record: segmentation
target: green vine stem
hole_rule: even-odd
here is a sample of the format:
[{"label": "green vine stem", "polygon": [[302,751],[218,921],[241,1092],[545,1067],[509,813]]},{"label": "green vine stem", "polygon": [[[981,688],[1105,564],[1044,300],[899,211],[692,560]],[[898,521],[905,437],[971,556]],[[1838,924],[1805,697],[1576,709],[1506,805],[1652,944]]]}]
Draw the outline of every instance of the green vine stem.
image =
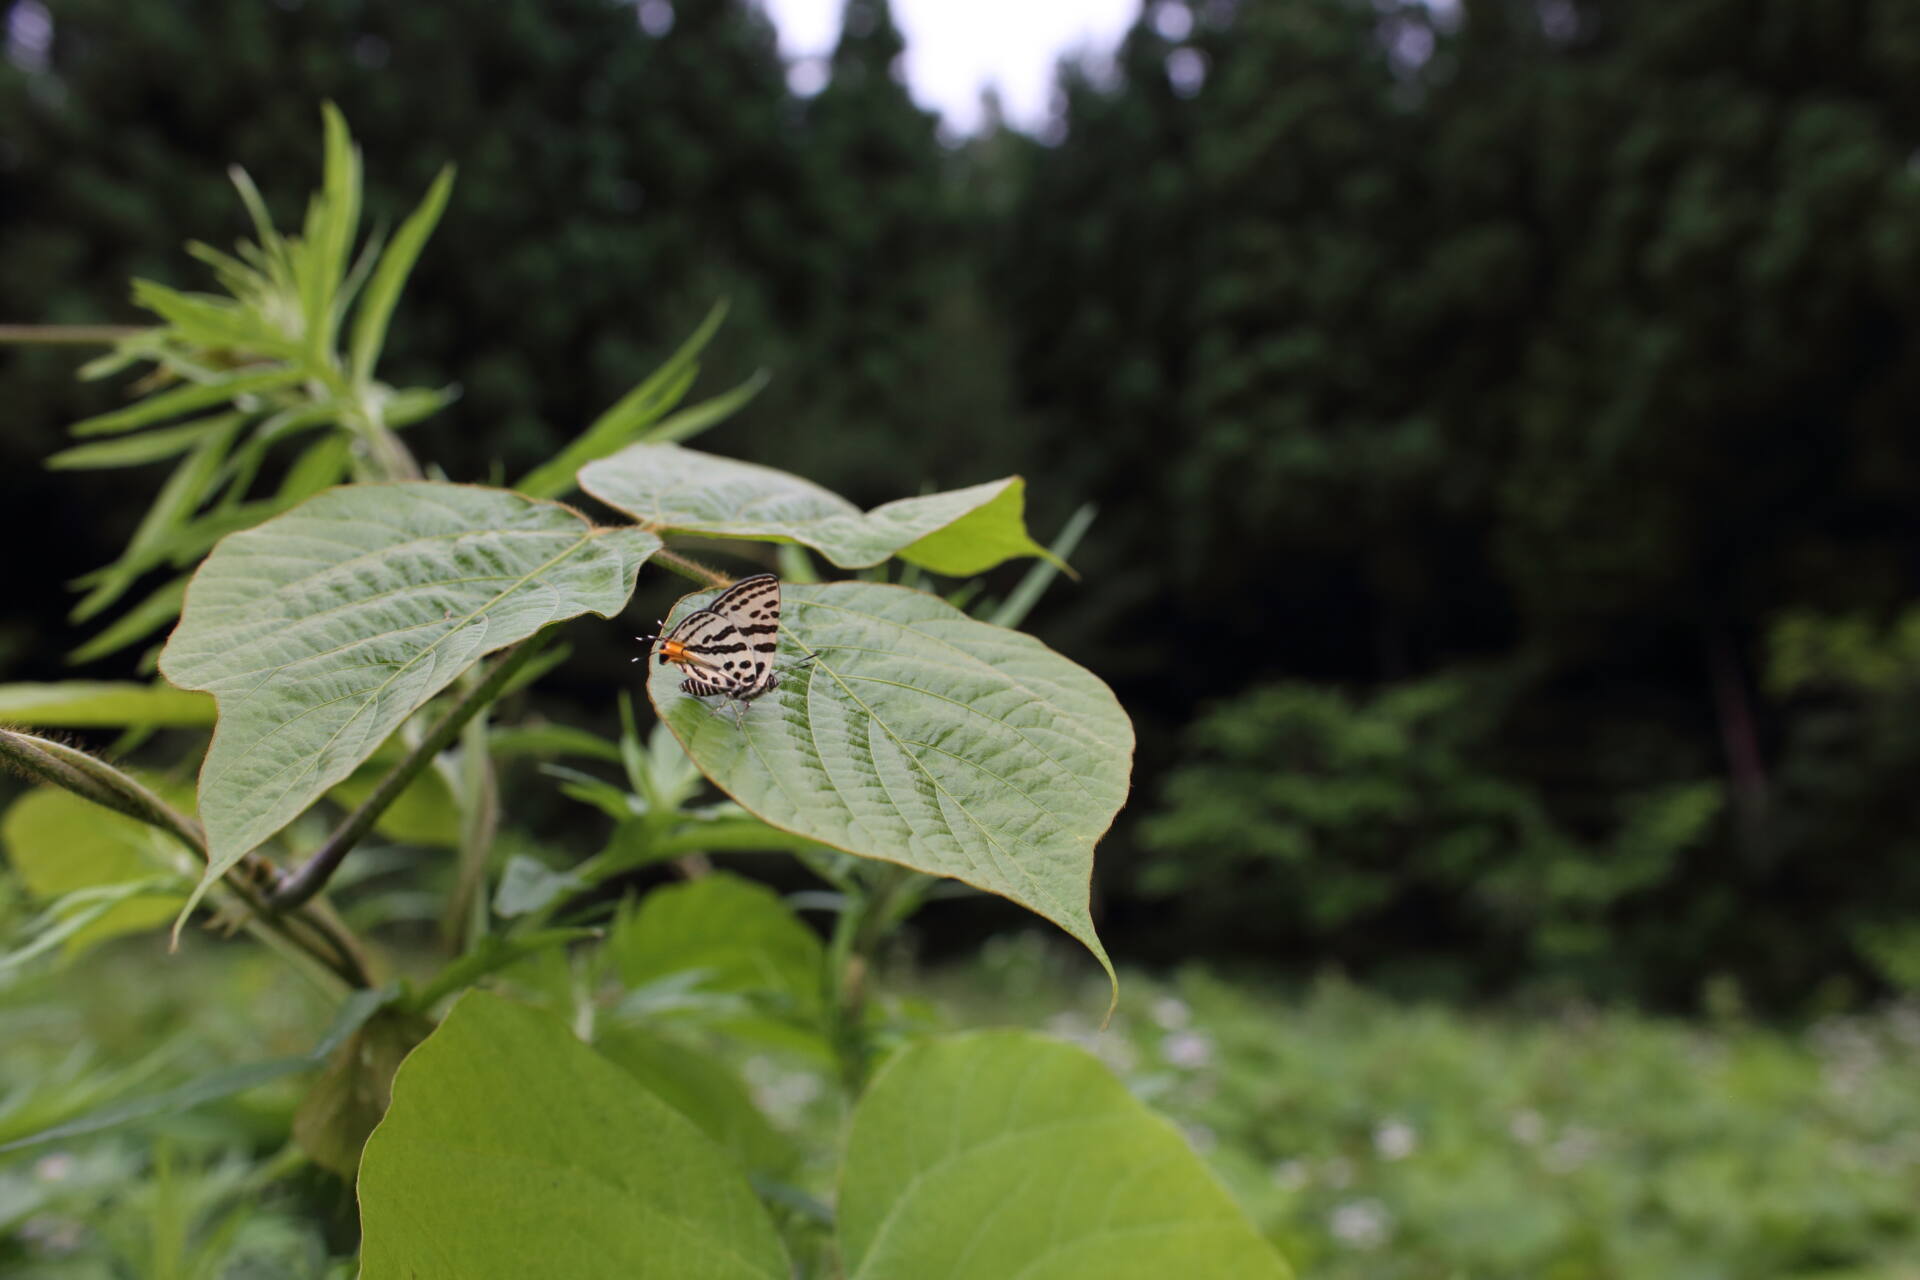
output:
[{"label": "green vine stem", "polygon": [[[171,807],[131,776],[83,751],[51,739],[0,728],[0,762],[39,782],[52,784],[170,835],[205,865],[210,858],[201,825]],[[369,966],[356,937],[342,922],[317,906],[280,919],[267,915],[264,879],[271,876],[271,865],[255,855],[234,866],[221,883],[248,907],[251,925],[256,923],[315,961],[352,989],[372,986]]]},{"label": "green vine stem", "polygon": [[497,698],[514,676],[537,654],[547,633],[543,632],[511,649],[480,682],[460,696],[456,703],[383,779],[372,793],[303,864],[282,874],[268,899],[271,908],[280,912],[299,907],[320,892],[345,858],[407,786],[440,752],[450,746],[470,719]]},{"label": "green vine stem", "polygon": [[839,1063],[842,1085],[849,1099],[857,1097],[864,1088],[873,1057],[863,1025],[871,957],[879,945],[911,913],[934,882],[933,878],[899,865],[880,864],[855,875],[863,884],[844,882],[839,885],[847,903],[837,919],[826,951],[825,992],[826,1037]]}]

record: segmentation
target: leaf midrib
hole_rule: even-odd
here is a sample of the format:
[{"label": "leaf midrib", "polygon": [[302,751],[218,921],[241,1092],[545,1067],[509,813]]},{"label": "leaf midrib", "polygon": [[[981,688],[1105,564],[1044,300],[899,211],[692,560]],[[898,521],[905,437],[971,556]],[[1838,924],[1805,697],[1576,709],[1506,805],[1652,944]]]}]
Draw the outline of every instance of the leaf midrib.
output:
[{"label": "leaf midrib", "polygon": [[[1086,729],[1093,736],[1087,720],[1074,710],[1060,706],[1005,670],[980,659],[946,639],[886,618],[796,596],[795,603],[887,625],[926,639],[966,659],[970,665],[937,664],[948,670],[1000,680],[1025,694],[1035,703],[1056,711],[1071,722]],[[1098,809],[1102,804],[1078,773],[1026,735],[1022,728],[957,700],[921,687],[871,676],[859,676],[854,678],[904,688],[962,708],[1003,728],[1073,781],[1088,801]],[[833,644],[825,649],[876,653],[898,657],[897,651]],[[845,688],[845,680],[823,658],[813,665],[827,670]],[[865,703],[860,703],[867,713],[885,726]]]},{"label": "leaf midrib", "polygon": [[[996,839],[994,834],[957,796],[953,795],[892,727],[852,690],[838,672],[821,661],[816,661],[815,668],[825,668],[826,672],[867,716],[871,723],[878,726],[925,777],[934,790],[949,800],[971,822],[993,850],[1000,861],[1017,868],[1032,890],[1034,898],[1052,903],[1056,914],[1055,919],[1071,932],[1073,915],[1060,901],[1052,889],[1044,885]],[[810,738],[813,737],[813,717],[810,713],[806,715]],[[816,755],[823,759],[816,738],[814,742]],[[811,694],[811,677],[805,692]],[[849,803],[846,807],[851,813],[854,807]]]},{"label": "leaf midrib", "polygon": [[[597,536],[597,531],[589,528],[576,542],[516,581],[513,586],[495,594],[485,603],[456,621],[441,634],[430,641],[377,686],[365,692],[363,702],[307,760],[311,770],[317,768],[340,735],[405,672],[431,653],[450,636],[457,633],[482,613],[527,583],[592,542]],[[219,774],[202,781],[202,790],[225,778],[238,761],[247,758],[243,754]],[[275,670],[284,670],[291,662]]]}]

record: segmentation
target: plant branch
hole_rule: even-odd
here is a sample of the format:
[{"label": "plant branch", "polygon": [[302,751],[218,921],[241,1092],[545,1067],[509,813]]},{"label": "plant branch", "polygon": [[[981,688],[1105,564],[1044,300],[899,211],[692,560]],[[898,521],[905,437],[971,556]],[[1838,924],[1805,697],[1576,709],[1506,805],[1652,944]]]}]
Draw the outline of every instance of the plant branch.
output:
[{"label": "plant branch", "polygon": [[723,588],[731,584],[732,580],[728,575],[700,564],[691,558],[663,547],[652,554],[652,560],[706,587]]},{"label": "plant branch", "polygon": [[30,345],[110,345],[147,331],[142,326],[86,325],[22,325],[0,324],[0,343]]},{"label": "plant branch", "polygon": [[[0,728],[0,762],[38,781],[57,785],[89,801],[171,835],[204,865],[210,860],[203,829],[129,775],[90,754],[48,738]],[[266,926],[353,988],[372,985],[364,956],[350,930],[321,911],[309,910],[278,921],[266,916],[264,875],[272,865],[251,854],[221,879],[224,887],[241,899]]]},{"label": "plant branch", "polygon": [[827,946],[825,981],[827,1038],[840,1066],[841,1082],[849,1098],[857,1097],[865,1083],[874,1052],[863,1024],[871,958],[881,941],[912,911],[934,880],[907,867],[877,863],[861,877],[863,886],[842,888],[847,897]]},{"label": "plant branch", "polygon": [[412,750],[382,780],[373,792],[301,866],[283,874],[268,900],[273,909],[283,911],[304,904],[323,888],[340,864],[411,781],[455,739],[468,721],[498,696],[511,679],[540,649],[544,632],[514,647],[494,666],[485,679],[466,692]]}]

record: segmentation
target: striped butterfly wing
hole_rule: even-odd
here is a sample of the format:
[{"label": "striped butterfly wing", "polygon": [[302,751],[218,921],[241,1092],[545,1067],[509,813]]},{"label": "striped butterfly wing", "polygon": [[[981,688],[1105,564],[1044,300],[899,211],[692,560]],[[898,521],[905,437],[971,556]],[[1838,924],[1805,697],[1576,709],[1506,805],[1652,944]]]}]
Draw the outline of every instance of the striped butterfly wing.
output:
[{"label": "striped butterfly wing", "polygon": [[682,684],[683,691],[702,696],[719,694],[749,701],[773,687],[780,608],[779,579],[773,574],[761,574],[738,581],[704,607],[683,619],[667,637],[682,644],[688,657],[689,677]]}]

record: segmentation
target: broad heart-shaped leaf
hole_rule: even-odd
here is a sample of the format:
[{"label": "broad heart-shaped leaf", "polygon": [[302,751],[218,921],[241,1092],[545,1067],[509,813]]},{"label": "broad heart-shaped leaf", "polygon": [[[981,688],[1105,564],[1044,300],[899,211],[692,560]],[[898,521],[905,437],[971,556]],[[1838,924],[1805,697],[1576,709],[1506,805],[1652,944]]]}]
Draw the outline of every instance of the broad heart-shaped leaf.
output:
[{"label": "broad heart-shaped leaf", "polygon": [[1023,1280],[1164,1280],[1287,1280],[1289,1269],[1260,1237],[1171,1124],[1146,1109],[1096,1058],[1077,1048],[1025,1032],[983,1032],[917,1044],[885,1066],[853,1113],[838,1197],[840,1239],[848,1280],[1001,1280],[1018,1275]]},{"label": "broad heart-shaped leaf", "polygon": [[556,1017],[476,989],[463,996],[440,1027],[403,1063],[393,1083],[391,1107],[364,1149],[358,1187],[363,1229],[362,1280],[517,1280],[537,1276],[639,1280],[786,1280],[790,1270],[777,1234],[739,1167],[706,1135],[627,1072],[580,1043]]},{"label": "broad heart-shaped leaf", "polygon": [[[783,675],[777,688],[747,705],[710,706],[680,690],[681,670],[652,662],[648,691],[659,714],[715,784],[763,821],[843,850],[959,880],[1025,905],[1080,939],[1114,976],[1088,913],[1093,850],[1127,796],[1134,739],[1131,723],[1104,682],[1027,635],[979,622],[933,596],[894,585],[845,582],[785,586],[778,666],[789,669],[810,650],[818,661]],[[668,625],[713,596],[705,592],[682,598]]]},{"label": "broad heart-shaped leaf", "polygon": [[524,639],[549,624],[587,611],[609,616],[625,606],[640,565],[661,544],[653,535],[636,529],[597,529],[571,508],[499,490],[437,482],[334,488],[250,530],[225,537],[194,576],[180,621],[160,658],[161,671],[178,686],[212,692],[219,706],[218,726],[200,776],[199,805],[212,855],[203,888],[352,772],[412,713],[486,654]]},{"label": "broad heart-shaped leaf", "polygon": [[630,1072],[653,1093],[688,1118],[752,1172],[783,1175],[798,1161],[796,1144],[774,1129],[755,1105],[747,1089],[726,1062],[655,1032],[631,1027],[602,1027],[593,1046],[600,1054]]},{"label": "broad heart-shaped leaf", "polygon": [[842,568],[870,567],[895,556],[937,573],[958,576],[977,574],[1016,556],[1051,556],[1029,536],[1024,524],[1024,481],[1016,477],[885,504],[866,514],[840,496],[789,473],[666,444],[636,444],[579,470],[581,488],[654,530],[699,533],[721,537],[804,544]]},{"label": "broad heart-shaped leaf", "polygon": [[350,1181],[354,1176],[365,1141],[388,1107],[393,1076],[406,1055],[433,1030],[432,1024],[415,1012],[383,1007],[349,1035],[328,1060],[326,1069],[301,1101],[292,1123],[293,1138],[314,1162]]}]

